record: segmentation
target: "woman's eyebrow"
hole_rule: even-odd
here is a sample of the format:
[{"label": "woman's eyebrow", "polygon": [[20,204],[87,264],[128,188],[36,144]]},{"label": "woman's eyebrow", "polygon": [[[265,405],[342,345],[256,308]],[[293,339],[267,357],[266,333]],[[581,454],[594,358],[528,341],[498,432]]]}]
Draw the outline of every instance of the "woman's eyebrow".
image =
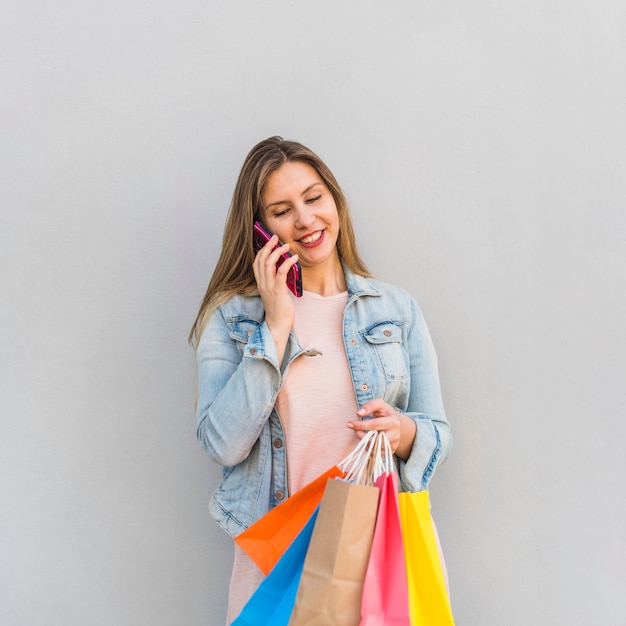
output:
[{"label": "woman's eyebrow", "polygon": [[[316,181],[303,190],[301,194],[303,196],[307,193],[313,188],[318,185],[323,185],[322,181]],[[280,201],[276,201],[269,204],[265,207],[266,209],[271,207],[277,205],[288,203],[288,201],[286,200],[282,200]]]},{"label": "woman's eyebrow", "polygon": [[322,181],[316,181],[310,185],[303,191],[301,195],[304,195],[313,188],[318,185],[322,185],[323,184]]}]

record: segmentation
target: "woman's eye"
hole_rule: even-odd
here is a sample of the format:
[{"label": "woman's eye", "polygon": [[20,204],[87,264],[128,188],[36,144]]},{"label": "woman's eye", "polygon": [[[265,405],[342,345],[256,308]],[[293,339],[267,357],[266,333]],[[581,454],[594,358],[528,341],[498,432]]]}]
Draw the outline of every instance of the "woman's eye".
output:
[{"label": "woman's eye", "polygon": [[311,203],[313,203],[317,201],[321,198],[321,193],[320,195],[310,198],[309,198],[305,201],[310,204]]},{"label": "woman's eye", "polygon": [[280,217],[288,213],[289,209],[290,208],[286,208],[282,210],[275,213],[274,212],[274,217]]}]

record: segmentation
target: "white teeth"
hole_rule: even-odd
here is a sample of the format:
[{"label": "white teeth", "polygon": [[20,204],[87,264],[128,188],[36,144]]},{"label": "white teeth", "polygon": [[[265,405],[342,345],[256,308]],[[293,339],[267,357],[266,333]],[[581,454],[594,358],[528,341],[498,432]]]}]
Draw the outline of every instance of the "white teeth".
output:
[{"label": "white teeth", "polygon": [[312,243],[320,239],[322,233],[321,231],[317,231],[317,232],[308,237],[300,239],[300,242],[307,244]]}]

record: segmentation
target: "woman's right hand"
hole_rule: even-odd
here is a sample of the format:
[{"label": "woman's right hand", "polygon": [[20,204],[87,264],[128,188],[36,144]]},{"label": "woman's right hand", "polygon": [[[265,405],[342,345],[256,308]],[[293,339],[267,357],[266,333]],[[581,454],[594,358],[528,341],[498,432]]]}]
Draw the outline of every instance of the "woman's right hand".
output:
[{"label": "woman's right hand", "polygon": [[274,235],[257,254],[253,264],[253,269],[258,289],[264,305],[266,322],[275,342],[278,353],[279,365],[281,364],[288,340],[295,318],[295,312],[292,300],[287,285],[287,276],[290,269],[298,260],[297,255],[293,255],[284,261],[279,268],[275,267],[280,256],[289,250],[288,243],[275,249],[279,237]]}]

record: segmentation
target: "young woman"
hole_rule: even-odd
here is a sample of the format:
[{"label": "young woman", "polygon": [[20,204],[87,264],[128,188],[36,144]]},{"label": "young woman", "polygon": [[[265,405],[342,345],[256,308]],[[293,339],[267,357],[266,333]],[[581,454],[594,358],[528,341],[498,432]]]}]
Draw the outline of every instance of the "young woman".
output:
[{"label": "young woman", "polygon": [[[368,429],[385,430],[394,451],[402,490],[425,490],[438,464],[446,459],[451,445],[449,425],[444,413],[437,368],[437,359],[424,319],[415,301],[403,290],[374,279],[359,256],[346,200],[332,173],[315,153],[298,143],[272,137],[256,145],[246,158],[237,183],[226,224],[221,254],[190,335],[197,348],[198,379],[197,438],[212,460],[224,467],[222,482],[210,501],[210,511],[218,523],[233,537],[292,494],[346,456]],[[236,545],[230,592],[228,624],[234,619],[262,579],[262,574]],[[275,235],[257,254],[253,247],[253,224],[258,219]],[[303,295],[296,298],[287,287],[286,276],[296,261],[301,267]],[[287,250],[294,255],[277,268],[277,260]]]}]

